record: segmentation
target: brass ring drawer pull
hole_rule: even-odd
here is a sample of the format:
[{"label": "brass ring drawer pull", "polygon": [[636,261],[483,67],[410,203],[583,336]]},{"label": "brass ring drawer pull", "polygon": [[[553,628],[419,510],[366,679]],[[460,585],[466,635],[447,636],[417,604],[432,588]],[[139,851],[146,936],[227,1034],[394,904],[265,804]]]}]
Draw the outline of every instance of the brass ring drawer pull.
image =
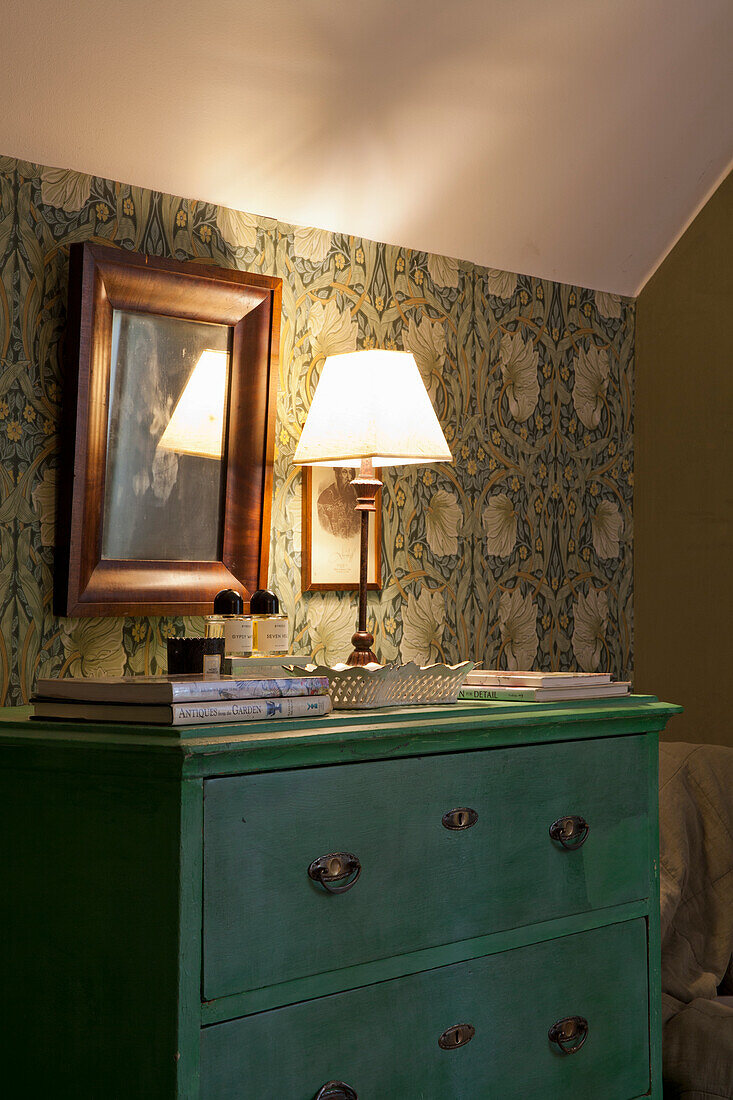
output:
[{"label": "brass ring drawer pull", "polygon": [[356,1091],[343,1082],[337,1081],[330,1081],[323,1086],[316,1095],[315,1100],[358,1100]]},{"label": "brass ring drawer pull", "polygon": [[587,1037],[589,1028],[588,1021],[581,1016],[573,1016],[556,1021],[548,1030],[548,1037],[550,1041],[556,1044],[561,1052],[566,1055],[574,1054],[581,1049]]},{"label": "brass ring drawer pull", "polygon": [[475,1036],[475,1028],[469,1024],[458,1024],[449,1028],[442,1034],[438,1040],[438,1044],[441,1049],[447,1051],[454,1050],[466,1045]]},{"label": "brass ring drawer pull", "polygon": [[[322,856],[312,862],[308,868],[308,874],[311,879],[323,886],[326,891],[333,894],[345,893],[355,885],[361,873],[362,867],[358,858],[350,852],[337,852]],[[337,882],[341,885],[331,885]]]},{"label": "brass ring drawer pull", "polygon": [[585,842],[588,836],[590,827],[583,817],[576,815],[558,818],[549,828],[549,834],[551,838],[559,843],[565,848],[571,850],[580,848]]},{"label": "brass ring drawer pull", "polygon": [[467,807],[461,807],[449,811],[444,814],[442,818],[442,824],[447,829],[455,831],[466,829],[471,827],[478,821],[478,815],[476,811]]}]

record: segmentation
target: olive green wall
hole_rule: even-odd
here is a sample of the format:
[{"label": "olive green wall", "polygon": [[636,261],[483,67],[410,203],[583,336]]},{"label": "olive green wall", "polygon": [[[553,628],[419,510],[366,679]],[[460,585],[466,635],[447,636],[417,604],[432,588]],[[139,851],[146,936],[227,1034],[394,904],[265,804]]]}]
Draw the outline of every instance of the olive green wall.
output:
[{"label": "olive green wall", "polygon": [[674,722],[668,734],[672,739],[733,745],[733,723],[729,716],[733,661],[733,361],[730,322],[733,311],[733,174],[728,176],[645,287],[637,301],[637,337],[635,543],[635,624],[636,688],[685,705],[685,714]]}]

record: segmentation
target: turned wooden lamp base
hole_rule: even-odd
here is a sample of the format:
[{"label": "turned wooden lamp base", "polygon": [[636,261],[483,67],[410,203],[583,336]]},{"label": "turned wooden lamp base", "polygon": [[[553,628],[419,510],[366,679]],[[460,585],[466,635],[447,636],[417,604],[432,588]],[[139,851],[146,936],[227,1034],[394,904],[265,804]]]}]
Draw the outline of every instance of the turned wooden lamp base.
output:
[{"label": "turned wooden lamp base", "polygon": [[377,655],[373,652],[374,635],[366,629],[368,560],[368,535],[369,513],[376,511],[375,500],[378,491],[382,484],[375,476],[371,459],[362,459],[359,475],[351,483],[355,488],[357,496],[356,509],[361,512],[361,531],[358,627],[351,640],[354,649],[347,660],[347,664],[353,666],[365,665],[369,663],[378,663]]},{"label": "turned wooden lamp base", "polygon": [[356,631],[352,637],[352,643],[355,647],[347,660],[347,664],[351,666],[362,666],[371,663],[378,663],[378,659],[372,648],[374,641],[374,637],[372,633],[368,631]]}]

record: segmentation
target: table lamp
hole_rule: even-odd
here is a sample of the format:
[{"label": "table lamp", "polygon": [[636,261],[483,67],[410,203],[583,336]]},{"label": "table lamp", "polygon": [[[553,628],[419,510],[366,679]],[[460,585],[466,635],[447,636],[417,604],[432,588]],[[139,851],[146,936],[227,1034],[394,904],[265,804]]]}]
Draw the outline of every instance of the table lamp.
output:
[{"label": "table lamp", "polygon": [[374,637],[366,628],[367,592],[368,534],[369,513],[375,511],[375,498],[382,483],[375,475],[374,467],[393,465],[451,461],[452,457],[412,353],[383,350],[367,350],[330,356],[326,359],[293,460],[295,464],[317,466],[350,466],[360,470],[352,482],[357,498],[356,509],[361,512],[361,529],[358,624],[352,639],[354,649],[347,661],[348,665],[363,665],[378,661],[372,649]]}]

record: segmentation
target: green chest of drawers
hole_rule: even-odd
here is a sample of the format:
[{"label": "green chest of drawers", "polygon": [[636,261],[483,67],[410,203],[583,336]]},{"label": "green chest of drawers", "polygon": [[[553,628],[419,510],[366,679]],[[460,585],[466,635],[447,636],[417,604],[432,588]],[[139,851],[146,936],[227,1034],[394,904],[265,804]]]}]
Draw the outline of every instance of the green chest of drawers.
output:
[{"label": "green chest of drawers", "polygon": [[645,696],[617,703],[479,704],[331,716],[323,720],[172,730],[31,723],[21,711],[5,710],[0,725],[0,770],[5,848],[3,895],[3,1082],[16,1096],[231,1100],[622,1100],[661,1095],[658,938],[657,735],[675,708]]}]

